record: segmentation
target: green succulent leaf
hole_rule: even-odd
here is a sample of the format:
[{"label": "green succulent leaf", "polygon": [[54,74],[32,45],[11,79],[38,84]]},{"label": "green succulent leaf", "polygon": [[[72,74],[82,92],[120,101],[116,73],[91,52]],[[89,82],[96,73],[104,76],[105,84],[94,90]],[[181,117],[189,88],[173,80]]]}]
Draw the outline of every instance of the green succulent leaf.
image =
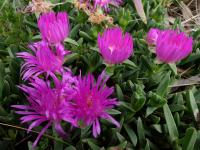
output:
[{"label": "green succulent leaf", "polygon": [[179,135],[177,127],[171,112],[168,105],[166,103],[163,107],[164,114],[168,130],[171,140],[173,141],[177,139],[178,139]]}]

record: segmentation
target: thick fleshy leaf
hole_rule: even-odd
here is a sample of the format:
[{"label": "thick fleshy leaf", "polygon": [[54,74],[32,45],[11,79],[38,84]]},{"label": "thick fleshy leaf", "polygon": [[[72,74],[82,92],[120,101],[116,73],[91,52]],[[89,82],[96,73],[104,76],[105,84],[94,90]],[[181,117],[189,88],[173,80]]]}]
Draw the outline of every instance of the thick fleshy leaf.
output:
[{"label": "thick fleshy leaf", "polygon": [[171,82],[170,77],[171,72],[170,72],[166,73],[166,74],[160,83],[157,89],[156,93],[162,97],[167,93],[170,82]]},{"label": "thick fleshy leaf", "polygon": [[144,130],[142,121],[140,117],[139,117],[137,121],[137,128],[138,138],[140,142],[140,144],[144,143],[145,137],[145,131]]},{"label": "thick fleshy leaf", "polygon": [[164,114],[167,125],[168,130],[171,140],[173,141],[177,139],[178,139],[179,135],[178,130],[175,123],[174,119],[168,105],[166,103],[163,107]]},{"label": "thick fleshy leaf", "polygon": [[195,143],[197,138],[197,133],[196,129],[191,127],[192,128],[188,128],[186,131],[186,133],[183,139],[183,150],[193,150],[194,148]]},{"label": "thick fleshy leaf", "polygon": [[128,125],[124,125],[124,127],[134,147],[135,146],[137,145],[137,137],[134,131],[134,130],[131,129]]},{"label": "thick fleshy leaf", "polygon": [[198,116],[197,116],[199,112],[199,110],[194,96],[192,91],[191,90],[187,92],[186,96],[187,98],[187,102],[191,113],[192,113],[195,120],[198,121]]}]

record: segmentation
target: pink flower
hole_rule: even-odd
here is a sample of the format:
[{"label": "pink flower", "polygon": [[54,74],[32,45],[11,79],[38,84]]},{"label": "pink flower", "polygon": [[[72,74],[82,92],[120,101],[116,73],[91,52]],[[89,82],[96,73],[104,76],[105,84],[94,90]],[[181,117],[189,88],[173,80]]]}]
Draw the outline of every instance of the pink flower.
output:
[{"label": "pink flower", "polygon": [[38,76],[41,74],[46,73],[48,78],[49,75],[53,76],[55,72],[60,73],[61,73],[63,69],[62,65],[63,65],[64,60],[64,56],[69,52],[67,51],[65,51],[63,46],[61,44],[57,44],[55,48],[55,52],[52,50],[50,48],[46,42],[37,42],[39,43],[35,43],[29,46],[32,50],[34,53],[34,55],[31,54],[27,52],[21,52],[17,54],[17,56],[22,58],[26,61],[25,62],[22,66],[22,68],[23,80],[27,80],[29,78],[33,76]]},{"label": "pink flower", "polygon": [[127,59],[132,55],[133,51],[133,41],[132,37],[129,33],[125,33],[125,35],[123,35],[121,28],[117,27],[113,28],[106,29],[102,35],[102,37],[99,33],[98,38],[98,44],[99,50],[103,57],[105,61],[109,64],[117,64],[121,63]]},{"label": "pink flower", "polygon": [[116,6],[116,7],[120,5],[122,2],[122,0],[95,0],[94,6],[95,8],[100,7],[107,11],[109,11],[109,7],[108,9],[109,5],[111,5]]},{"label": "pink flower", "polygon": [[107,110],[112,109],[115,105],[119,104],[118,103],[115,98],[109,98],[109,96],[113,93],[114,89],[113,88],[109,88],[105,85],[109,77],[104,73],[106,72],[102,72],[102,73],[98,78],[97,82],[96,83],[94,77],[90,74],[82,78],[79,75],[78,82],[79,80],[78,89],[74,99],[73,111],[74,119],[81,124],[78,125],[82,126],[91,125],[93,126],[93,136],[96,137],[99,135],[101,130],[100,127],[99,119],[101,118],[106,119],[110,121],[118,127],[120,126],[118,122],[112,117],[108,114]]},{"label": "pink flower", "polygon": [[180,32],[176,30],[165,30],[161,32],[160,31],[158,38],[157,37],[156,50],[157,58],[161,61],[167,63],[174,63],[183,59],[189,55],[192,51],[192,46],[193,40],[192,38],[187,36],[184,32]]},{"label": "pink flower", "polygon": [[60,89],[50,87],[50,82],[37,78],[33,79],[35,80],[32,79],[30,84],[29,85],[31,86],[21,85],[19,88],[27,94],[27,99],[29,103],[28,105],[12,105],[12,108],[13,107],[17,110],[16,113],[24,116],[20,118],[22,123],[31,122],[29,121],[33,122],[29,125],[28,132],[33,128],[38,126],[45,122],[47,123],[44,127],[40,132],[38,136],[33,145],[35,147],[41,137],[44,133],[52,124],[54,125],[56,130],[59,134],[64,136],[66,134],[65,133],[61,125],[61,121],[63,120],[72,123],[70,124],[74,124],[74,121],[71,115],[70,111],[70,105],[68,99],[68,97],[64,97]]},{"label": "pink flower", "polygon": [[43,40],[53,44],[62,42],[68,36],[69,32],[69,21],[67,13],[63,12],[61,12],[57,13],[57,14],[53,12],[48,12],[50,13],[46,13],[42,15],[41,15],[38,21],[38,26],[41,33],[42,38]]},{"label": "pink flower", "polygon": [[74,97],[76,93],[78,85],[78,81],[77,77],[72,75],[71,70],[66,71],[68,72],[63,72],[62,75],[62,81],[60,81],[56,78],[54,78],[55,83],[57,88],[60,88],[63,95],[63,96],[68,97],[68,100],[72,100]]},{"label": "pink flower", "polygon": [[147,34],[147,40],[148,44],[153,45],[155,45],[157,41],[158,36],[161,31],[159,29],[155,28],[151,28]]}]

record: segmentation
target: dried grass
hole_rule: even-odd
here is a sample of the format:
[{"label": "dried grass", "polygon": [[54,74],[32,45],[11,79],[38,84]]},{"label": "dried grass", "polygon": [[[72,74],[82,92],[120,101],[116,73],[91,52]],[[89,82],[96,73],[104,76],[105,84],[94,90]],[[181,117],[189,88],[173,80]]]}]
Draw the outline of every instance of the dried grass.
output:
[{"label": "dried grass", "polygon": [[181,24],[182,26],[188,34],[192,31],[197,30],[199,28],[200,24],[200,0],[184,0],[180,2],[177,0],[176,1],[178,5],[173,4],[169,7],[168,8],[168,20],[170,24],[174,24],[173,23],[177,17],[181,19]]}]

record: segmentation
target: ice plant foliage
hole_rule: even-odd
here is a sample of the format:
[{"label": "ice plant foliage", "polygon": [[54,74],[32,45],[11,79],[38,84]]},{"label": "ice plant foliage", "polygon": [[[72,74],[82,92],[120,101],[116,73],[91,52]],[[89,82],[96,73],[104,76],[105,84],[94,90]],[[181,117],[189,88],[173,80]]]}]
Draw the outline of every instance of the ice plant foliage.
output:
[{"label": "ice plant foliage", "polygon": [[132,37],[129,33],[125,33],[125,35],[123,35],[123,31],[119,27],[115,27],[113,28],[109,28],[104,31],[102,35],[99,34],[98,37],[98,44],[99,50],[104,59],[106,63],[111,64],[117,64],[121,63],[127,59],[132,55],[133,51],[133,41]]},{"label": "ice plant foliage", "polygon": [[58,88],[51,88],[50,86],[50,82],[37,78],[33,79],[35,80],[32,79],[30,84],[28,85],[30,86],[22,85],[21,84],[20,89],[24,91],[27,95],[27,99],[29,103],[28,105],[12,105],[14,106],[11,106],[18,110],[15,113],[20,114],[25,116],[21,117],[21,122],[23,123],[32,121],[32,122],[29,127],[28,130],[29,131],[33,128],[38,126],[45,122],[47,123],[44,127],[40,132],[38,136],[33,145],[35,147],[38,142],[38,141],[47,129],[48,128],[53,124],[54,124],[56,130],[59,134],[64,135],[65,133],[62,127],[61,126],[61,121],[63,120],[71,123],[74,124],[73,119],[69,112],[70,111],[69,106],[70,105],[67,96],[63,96],[62,91]]},{"label": "ice plant foliage", "polygon": [[117,105],[118,103],[115,98],[109,98],[109,97],[114,91],[113,87],[110,88],[106,86],[106,83],[109,78],[105,73],[106,72],[102,72],[99,76],[96,82],[93,76],[94,75],[88,74],[87,76],[83,77],[79,76],[78,81],[78,87],[77,92],[74,98],[74,104],[72,108],[74,110],[73,113],[75,121],[81,123],[78,125],[83,126],[87,126],[92,125],[93,127],[93,136],[96,137],[99,135],[101,130],[99,120],[101,118],[106,119],[110,121],[118,127],[120,126],[118,122],[110,115],[109,115],[107,111]]},{"label": "ice plant foliage", "polygon": [[47,77],[50,75],[53,76],[56,72],[60,73],[63,71],[63,67],[62,67],[64,59],[64,57],[68,52],[69,51],[65,51],[63,46],[59,44],[55,47],[55,51],[52,50],[47,43],[42,41],[43,42],[38,42],[33,44],[29,46],[32,50],[34,54],[33,55],[27,52],[21,52],[17,54],[17,56],[22,58],[26,61],[25,62],[22,67],[22,69],[23,79],[26,80],[31,77],[34,76],[38,76],[41,74],[46,73]]},{"label": "ice plant foliage", "polygon": [[43,40],[48,42],[52,44],[59,43],[63,41],[68,36],[69,32],[69,21],[67,13],[63,12],[61,12],[57,13],[57,14],[53,12],[48,12],[50,13],[46,13],[40,16],[38,23],[38,26],[40,30],[41,34]]},{"label": "ice plant foliage", "polygon": [[164,30],[159,33],[158,36],[156,44],[156,54],[158,59],[163,62],[168,63],[174,63],[183,59],[189,55],[192,51],[192,46],[193,40],[192,38],[187,36],[184,32],[180,32],[177,30]]},{"label": "ice plant foliage", "polygon": [[155,28],[151,28],[147,34],[147,38],[146,39],[148,44],[153,45],[155,45],[156,44],[159,33],[160,32],[161,32],[159,29]]}]

